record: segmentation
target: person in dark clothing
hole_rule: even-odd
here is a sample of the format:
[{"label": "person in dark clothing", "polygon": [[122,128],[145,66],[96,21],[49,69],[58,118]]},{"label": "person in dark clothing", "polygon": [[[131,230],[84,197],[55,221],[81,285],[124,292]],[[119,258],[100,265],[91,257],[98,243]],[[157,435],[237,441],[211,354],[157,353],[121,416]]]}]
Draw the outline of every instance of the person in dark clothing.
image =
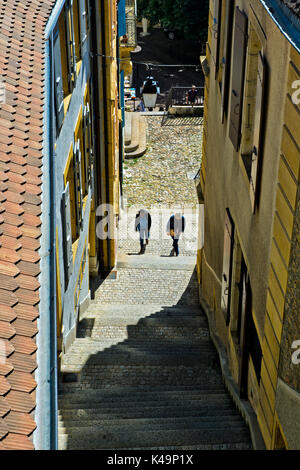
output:
[{"label": "person in dark clothing", "polygon": [[174,254],[179,255],[179,248],[178,246],[179,240],[181,233],[183,233],[185,229],[185,218],[178,213],[175,213],[177,214],[171,216],[168,222],[167,227],[167,234],[171,236],[173,240],[173,247],[170,253],[170,256],[174,256]]},{"label": "person in dark clothing", "polygon": [[146,245],[148,245],[150,236],[151,220],[151,216],[149,212],[144,209],[142,209],[136,214],[135,225],[135,231],[139,231],[140,237],[140,250],[139,254],[144,254],[146,249]]},{"label": "person in dark clothing", "polygon": [[196,100],[197,94],[197,90],[195,86],[196,85],[192,85],[192,87],[188,92],[188,103],[193,105],[194,105]]}]

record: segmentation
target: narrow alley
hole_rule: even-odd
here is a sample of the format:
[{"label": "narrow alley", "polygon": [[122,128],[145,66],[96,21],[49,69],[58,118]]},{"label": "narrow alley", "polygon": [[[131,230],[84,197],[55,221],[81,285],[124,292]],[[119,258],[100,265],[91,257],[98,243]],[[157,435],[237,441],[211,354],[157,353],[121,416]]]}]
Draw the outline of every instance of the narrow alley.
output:
[{"label": "narrow alley", "polygon": [[[202,130],[201,121],[197,118],[186,121],[182,118],[165,127],[160,127],[160,116],[147,117],[148,139],[147,152],[139,159],[125,162],[124,193],[125,206],[120,220],[117,274],[109,276],[96,288],[94,297],[80,321],[76,339],[64,358],[62,369],[64,379],[59,386],[59,449],[252,449],[249,431],[226,390],[222,379],[218,356],[210,339],[207,320],[199,305],[196,271],[196,259],[197,217],[186,217],[191,229],[185,232],[179,242],[180,257],[168,257],[173,243],[165,234],[165,222],[176,206],[178,210],[195,209],[197,202],[195,187],[191,175],[198,171],[201,161],[200,149]],[[151,211],[155,223],[144,255],[138,256],[139,238],[134,229],[134,213],[142,207]],[[130,217],[126,209],[133,209]]]}]

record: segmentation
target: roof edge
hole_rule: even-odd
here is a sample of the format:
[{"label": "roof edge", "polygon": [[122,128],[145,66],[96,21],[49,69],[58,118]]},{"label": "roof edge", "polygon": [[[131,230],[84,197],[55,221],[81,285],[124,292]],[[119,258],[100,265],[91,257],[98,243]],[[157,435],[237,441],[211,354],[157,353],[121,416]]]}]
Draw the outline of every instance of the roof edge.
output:
[{"label": "roof edge", "polygon": [[278,0],[260,0],[261,3],[272,18],[274,22],[278,27],[282,33],[298,52],[300,53],[300,20],[282,1]]}]

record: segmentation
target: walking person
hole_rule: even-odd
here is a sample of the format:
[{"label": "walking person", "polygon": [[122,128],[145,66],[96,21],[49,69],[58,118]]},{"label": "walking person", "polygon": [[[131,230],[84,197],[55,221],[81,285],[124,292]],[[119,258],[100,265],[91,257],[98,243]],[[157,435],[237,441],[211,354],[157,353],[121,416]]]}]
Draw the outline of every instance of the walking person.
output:
[{"label": "walking person", "polygon": [[144,254],[146,249],[146,245],[148,245],[150,236],[151,221],[151,217],[150,213],[146,210],[145,209],[141,209],[136,215],[135,224],[135,231],[139,231],[140,237],[140,252],[137,254]]},{"label": "walking person", "polygon": [[185,229],[185,219],[181,214],[177,213],[174,214],[176,215],[172,215],[169,220],[167,226],[167,234],[172,237],[173,241],[173,247],[170,253],[170,256],[174,256],[174,253],[177,257],[179,254],[179,248],[178,246],[179,240],[181,233],[183,233]]}]

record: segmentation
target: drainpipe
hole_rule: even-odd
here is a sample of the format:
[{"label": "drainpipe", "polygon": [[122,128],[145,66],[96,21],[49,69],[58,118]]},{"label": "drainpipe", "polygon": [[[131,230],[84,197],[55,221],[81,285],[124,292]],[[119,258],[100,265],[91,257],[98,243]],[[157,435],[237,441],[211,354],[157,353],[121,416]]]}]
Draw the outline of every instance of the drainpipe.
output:
[{"label": "drainpipe", "polygon": [[56,325],[56,280],[55,243],[55,215],[56,211],[55,198],[55,166],[53,112],[54,107],[53,50],[52,34],[46,39],[45,52],[45,97],[44,130],[43,174],[42,211],[41,219],[42,223],[42,232],[40,252],[41,259],[40,263],[41,273],[39,278],[40,286],[40,316],[38,320],[37,353],[37,362],[38,366],[35,376],[37,382],[35,419],[37,426],[33,439],[34,445],[37,450],[57,450],[57,348]]}]

